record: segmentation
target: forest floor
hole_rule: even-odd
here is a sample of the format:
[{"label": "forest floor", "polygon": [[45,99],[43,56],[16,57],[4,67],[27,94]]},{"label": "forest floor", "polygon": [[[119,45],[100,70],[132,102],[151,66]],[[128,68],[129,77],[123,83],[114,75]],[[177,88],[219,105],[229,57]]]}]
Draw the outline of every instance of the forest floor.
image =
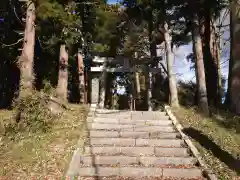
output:
[{"label": "forest floor", "polygon": [[[85,106],[75,105],[70,105],[70,110],[66,110],[60,118],[56,120],[53,127],[48,131],[44,133],[17,133],[14,138],[5,137],[1,132],[0,137],[0,162],[1,166],[0,171],[0,180],[19,179],[31,180],[34,179],[62,179],[65,174],[72,156],[73,151],[75,150],[80,137],[84,142],[84,136],[85,120],[89,109]],[[13,117],[13,111],[0,111],[0,128]]]},{"label": "forest floor", "polygon": [[184,128],[182,131],[190,137],[191,137],[194,143],[203,157],[205,161],[209,168],[213,170],[220,180],[240,180],[240,116],[237,116],[225,111],[222,111],[213,109],[211,118],[206,118],[202,116],[193,108],[182,107],[179,109],[174,111],[175,115]]}]

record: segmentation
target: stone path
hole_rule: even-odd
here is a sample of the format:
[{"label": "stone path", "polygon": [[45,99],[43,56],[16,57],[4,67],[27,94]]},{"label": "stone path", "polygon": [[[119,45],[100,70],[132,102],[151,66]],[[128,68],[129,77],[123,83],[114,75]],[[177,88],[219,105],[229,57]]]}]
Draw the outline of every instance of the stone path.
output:
[{"label": "stone path", "polygon": [[118,179],[143,179],[148,180],[179,179],[204,179],[200,167],[197,166],[197,160],[193,157],[191,155],[190,151],[173,125],[171,121],[165,112],[142,112],[118,111],[102,110],[97,112],[91,117],[87,118],[87,123],[89,134],[89,139],[86,144],[83,155],[79,159],[78,176],[79,174],[80,179],[90,180],[95,179],[109,179],[113,180]]}]

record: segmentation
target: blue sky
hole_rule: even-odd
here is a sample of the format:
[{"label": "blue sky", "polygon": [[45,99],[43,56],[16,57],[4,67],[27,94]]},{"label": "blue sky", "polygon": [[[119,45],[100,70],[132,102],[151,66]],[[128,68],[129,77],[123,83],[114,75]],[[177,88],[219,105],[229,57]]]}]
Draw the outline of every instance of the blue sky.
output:
[{"label": "blue sky", "polygon": [[114,4],[118,1],[116,0],[108,0],[108,3],[110,4]]}]

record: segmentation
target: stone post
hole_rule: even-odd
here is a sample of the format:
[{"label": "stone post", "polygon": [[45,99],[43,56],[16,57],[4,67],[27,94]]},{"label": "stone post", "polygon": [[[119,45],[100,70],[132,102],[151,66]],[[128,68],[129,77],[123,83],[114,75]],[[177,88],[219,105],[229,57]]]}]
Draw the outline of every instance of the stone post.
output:
[{"label": "stone post", "polygon": [[91,80],[91,106],[93,107],[97,107],[99,100],[99,88],[100,90],[99,86],[100,82],[99,84],[99,78],[97,77],[93,77]]},{"label": "stone post", "polygon": [[149,79],[148,92],[148,111],[152,111],[153,110],[152,107],[152,72],[149,72],[148,75],[149,75]]},{"label": "stone post", "polygon": [[100,93],[99,104],[99,108],[103,109],[105,105],[106,88],[106,82],[107,74],[106,70],[107,66],[107,62],[104,62],[102,76],[101,74],[100,83]]}]

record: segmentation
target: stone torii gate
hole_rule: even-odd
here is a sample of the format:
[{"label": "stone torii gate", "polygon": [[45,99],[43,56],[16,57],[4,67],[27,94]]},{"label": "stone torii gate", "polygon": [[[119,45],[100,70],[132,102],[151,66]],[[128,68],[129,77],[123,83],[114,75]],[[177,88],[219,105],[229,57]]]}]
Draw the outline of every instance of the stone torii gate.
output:
[{"label": "stone torii gate", "polygon": [[[148,94],[148,110],[151,111],[153,110],[151,101],[152,97],[152,73],[159,73],[163,70],[161,68],[153,67],[148,67],[152,64],[152,60],[149,58],[145,58],[141,60],[134,64],[130,64],[130,60],[126,58],[121,57],[111,58],[99,57],[95,57],[92,62],[92,66],[90,70],[90,76],[91,84],[90,82],[91,102],[91,106],[93,107],[104,108],[106,91],[106,84],[105,80],[106,80],[107,73],[115,73],[120,72],[129,73],[140,72],[144,72],[149,75]],[[112,68],[108,65],[115,66],[118,64],[122,67]],[[138,66],[140,67],[135,67]]]}]

